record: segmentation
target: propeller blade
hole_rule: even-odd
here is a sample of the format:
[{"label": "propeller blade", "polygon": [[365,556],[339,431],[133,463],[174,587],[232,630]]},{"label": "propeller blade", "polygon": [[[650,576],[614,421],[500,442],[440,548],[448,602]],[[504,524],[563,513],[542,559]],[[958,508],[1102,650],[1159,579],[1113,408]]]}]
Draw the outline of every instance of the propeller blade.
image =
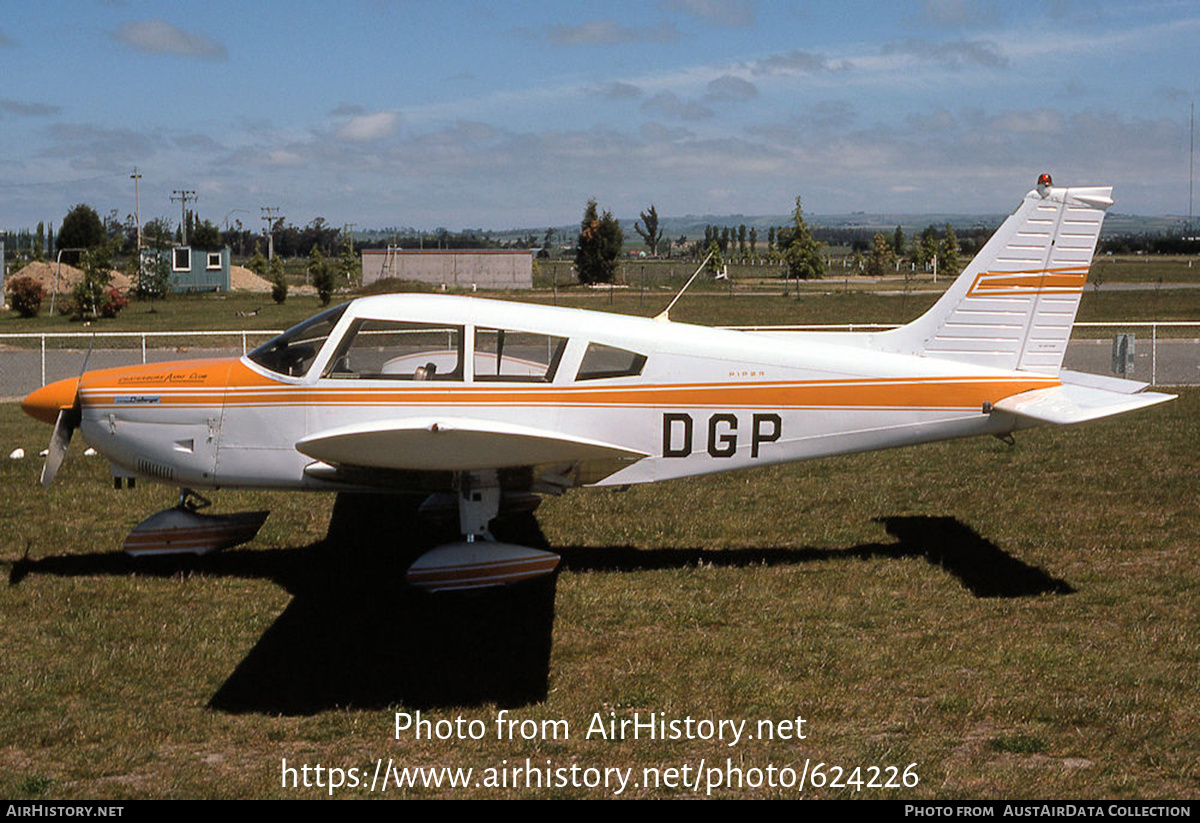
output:
[{"label": "propeller blade", "polygon": [[77,408],[60,410],[54,427],[40,481],[43,488],[48,488],[58,471],[64,459],[69,442],[78,423],[79,416]]},{"label": "propeller blade", "polygon": [[[23,408],[33,416],[49,421],[49,414],[56,406],[58,410],[40,481],[43,488],[48,488],[61,466],[74,431],[82,422],[82,403],[79,389],[96,340],[93,333],[78,379],[72,380],[61,380],[32,393],[23,402]],[[62,402],[68,395],[71,399],[70,407]]]}]

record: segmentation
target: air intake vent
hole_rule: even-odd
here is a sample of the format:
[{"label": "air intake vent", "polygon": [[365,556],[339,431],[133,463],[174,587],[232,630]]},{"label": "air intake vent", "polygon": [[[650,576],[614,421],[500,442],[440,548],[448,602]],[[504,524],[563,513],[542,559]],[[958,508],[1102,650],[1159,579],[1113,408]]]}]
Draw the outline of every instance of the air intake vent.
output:
[{"label": "air intake vent", "polygon": [[138,458],[136,465],[136,469],[139,475],[170,481],[174,480],[175,472],[171,466],[162,464],[143,458]]}]

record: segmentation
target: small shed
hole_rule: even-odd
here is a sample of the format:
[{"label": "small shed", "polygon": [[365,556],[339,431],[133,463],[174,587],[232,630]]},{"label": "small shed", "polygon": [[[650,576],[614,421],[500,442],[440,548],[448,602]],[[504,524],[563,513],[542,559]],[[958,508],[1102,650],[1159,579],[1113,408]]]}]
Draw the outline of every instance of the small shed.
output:
[{"label": "small shed", "polygon": [[[180,293],[230,290],[231,249],[227,247],[217,250],[200,249],[189,246],[178,246],[156,253],[166,258],[170,265],[169,286],[172,293]],[[155,254],[155,252],[143,250],[143,254]]]}]

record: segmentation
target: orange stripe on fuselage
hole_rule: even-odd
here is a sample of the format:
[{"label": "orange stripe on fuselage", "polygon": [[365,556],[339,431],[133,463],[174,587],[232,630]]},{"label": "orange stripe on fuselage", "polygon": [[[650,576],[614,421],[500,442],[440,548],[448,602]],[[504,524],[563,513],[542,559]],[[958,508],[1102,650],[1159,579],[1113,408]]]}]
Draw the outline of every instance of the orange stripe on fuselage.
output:
[{"label": "orange stripe on fuselage", "polygon": [[827,379],[823,380],[638,384],[625,386],[527,384],[511,386],[396,381],[391,385],[364,387],[357,381],[326,381],[319,386],[281,383],[260,375],[237,361],[226,360],[109,370],[89,374],[82,391],[87,404],[91,408],[129,408],[132,403],[116,403],[117,397],[153,395],[159,408],[344,406],[351,407],[530,407],[534,406],[639,408],[652,407],[775,408],[974,408],[1021,392],[1059,385],[1057,378],[1032,375]]}]

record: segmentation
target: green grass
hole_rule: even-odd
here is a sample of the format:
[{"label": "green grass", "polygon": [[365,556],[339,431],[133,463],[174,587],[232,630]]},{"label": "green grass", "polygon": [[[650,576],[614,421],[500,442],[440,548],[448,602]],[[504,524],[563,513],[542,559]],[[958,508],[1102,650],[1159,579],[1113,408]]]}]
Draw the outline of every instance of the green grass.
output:
[{"label": "green grass", "polygon": [[1200,260],[1184,256],[1119,255],[1117,256],[1100,256],[1095,259],[1090,278],[1100,277],[1104,283],[1114,282],[1167,283],[1200,283]]},{"label": "green grass", "polygon": [[46,309],[36,318],[22,318],[10,311],[0,315],[0,333],[51,333],[55,332],[86,333],[94,331],[186,331],[202,329],[240,330],[284,329],[320,311],[320,301],[314,296],[291,296],[283,305],[276,305],[268,294],[233,292],[224,294],[181,295],[158,301],[134,301],[116,318],[90,321],[86,326],[67,317],[50,315]]},{"label": "green grass", "polygon": [[[845,768],[916,764],[920,785],[907,789],[807,789],[815,797],[1196,799],[1200,795],[1199,556],[1200,392],[1189,390],[1171,404],[1092,425],[1021,432],[1014,447],[992,439],[968,440],[613,491],[580,489],[544,503],[537,517],[547,540],[564,558],[556,585],[463,597],[420,597],[406,591],[383,561],[408,541],[406,529],[393,529],[394,543],[330,555],[316,548],[333,504],[329,496],[218,492],[220,510],[272,507],[273,515],[252,545],[199,561],[133,564],[115,551],[128,527],[174,500],[169,488],[112,491],[102,460],[83,457],[78,442],[49,492],[37,487],[38,459],[1,460],[0,553],[10,580],[0,597],[0,796],[12,798],[321,797],[323,789],[281,789],[281,763],[365,768],[380,757],[408,766],[496,767],[500,762],[635,768],[723,763],[800,768],[806,759]],[[805,739],[721,742],[585,739],[591,717],[612,713],[750,721],[805,718]],[[394,740],[394,712],[422,709],[427,719],[493,721],[502,705],[518,720],[567,720],[570,739]],[[43,447],[50,430],[0,405],[0,452]],[[604,789],[473,789],[388,792],[427,797],[609,797]],[[717,796],[794,796],[781,789],[743,787]],[[692,796],[687,790],[629,790],[632,796]],[[368,797],[361,786],[338,795]]]}]

